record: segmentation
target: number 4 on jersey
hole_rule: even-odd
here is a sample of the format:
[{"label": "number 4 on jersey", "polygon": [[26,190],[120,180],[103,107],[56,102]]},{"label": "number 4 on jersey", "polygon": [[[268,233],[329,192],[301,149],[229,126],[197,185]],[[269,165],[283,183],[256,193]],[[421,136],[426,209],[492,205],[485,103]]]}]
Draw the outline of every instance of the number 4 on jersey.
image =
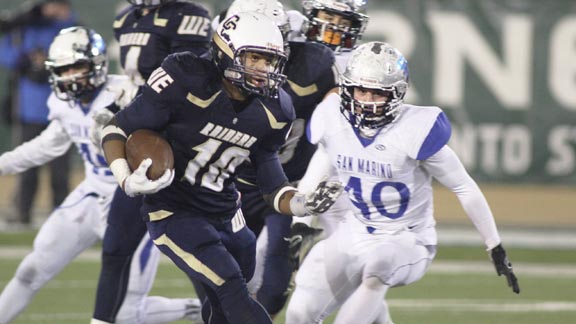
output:
[{"label": "number 4 on jersey", "polygon": [[[410,200],[410,192],[408,188],[405,184],[397,182],[390,182],[386,181],[377,183],[372,187],[370,197],[369,195],[370,205],[364,201],[363,188],[361,178],[351,176],[344,190],[347,192],[353,205],[360,210],[363,216],[367,219],[371,219],[371,213],[370,208],[375,209],[383,216],[392,219],[396,219],[402,217],[406,211]],[[397,195],[397,211],[393,212],[388,210],[391,206],[386,207],[382,201],[383,192],[386,196]]]}]

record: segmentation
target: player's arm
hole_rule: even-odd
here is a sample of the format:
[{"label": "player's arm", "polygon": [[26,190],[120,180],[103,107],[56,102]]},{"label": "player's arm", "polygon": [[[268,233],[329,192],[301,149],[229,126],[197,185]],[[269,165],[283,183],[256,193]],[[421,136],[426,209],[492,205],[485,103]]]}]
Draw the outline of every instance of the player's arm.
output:
[{"label": "player's arm", "polygon": [[265,201],[278,212],[286,215],[303,216],[323,213],[331,207],[342,192],[343,188],[341,182],[324,180],[319,182],[315,189],[307,193],[303,193],[288,184],[287,179],[278,158],[277,153],[272,152],[265,158],[260,157],[255,164],[257,169],[257,181],[264,195]]},{"label": "player's arm", "polygon": [[11,151],[3,153],[0,157],[0,175],[13,174],[20,173],[34,167],[41,166],[66,153],[71,146],[72,142],[68,134],[58,120],[52,120],[44,131],[35,138],[20,145]]},{"label": "player's arm", "polygon": [[126,133],[119,126],[116,116],[103,128],[102,148],[108,164],[117,181],[126,194],[132,197],[143,194],[150,194],[155,193],[170,185],[174,177],[174,171],[170,169],[166,170],[164,174],[156,180],[150,180],[146,175],[147,170],[152,165],[152,160],[148,158],[143,160],[137,169],[132,172],[127,161],[125,151],[125,145],[127,138]]},{"label": "player's arm", "polygon": [[512,266],[507,257],[500,238],[492,212],[484,195],[477,184],[468,173],[458,157],[451,148],[445,145],[437,152],[424,161],[422,165],[425,169],[443,185],[455,193],[461,204],[465,212],[481,235],[494,263],[498,276],[503,274],[507,277],[508,283],[515,293],[519,293],[520,289],[515,274],[513,273]]},{"label": "player's arm", "polygon": [[[130,170],[126,157],[125,148],[127,137],[133,132],[139,129],[149,129],[157,131],[163,130],[169,122],[170,107],[175,105],[174,100],[181,97],[178,87],[173,85],[174,79],[161,67],[156,70],[142,91],[142,95],[138,96],[129,106],[115,115],[102,131],[102,146],[104,154],[111,170],[122,189],[130,196],[155,193],[171,184],[174,176],[174,170],[169,169],[157,180],[147,179],[146,172],[152,163],[151,159],[144,159],[135,171]],[[162,77],[154,77],[155,73]]]}]

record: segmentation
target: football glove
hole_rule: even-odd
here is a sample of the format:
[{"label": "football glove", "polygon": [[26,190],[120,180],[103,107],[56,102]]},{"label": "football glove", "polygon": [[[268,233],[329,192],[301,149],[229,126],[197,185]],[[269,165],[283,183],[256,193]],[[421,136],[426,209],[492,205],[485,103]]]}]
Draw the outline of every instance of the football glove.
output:
[{"label": "football glove", "polygon": [[296,223],[292,225],[290,235],[289,237],[284,238],[289,244],[289,257],[290,261],[293,266],[293,270],[297,270],[301,262],[306,254],[309,250],[317,236],[324,230],[308,226],[304,223]]},{"label": "football glove", "polygon": [[290,202],[290,208],[295,216],[302,216],[319,214],[327,211],[334,203],[343,191],[343,187],[341,183],[337,181],[331,181],[325,180],[320,182],[314,191],[308,194],[296,193]]},{"label": "football glove", "polygon": [[115,98],[114,102],[117,107],[121,110],[128,106],[136,96],[140,88],[130,80],[125,80],[120,83],[112,85],[106,88],[107,90],[115,94]]},{"label": "football glove", "polygon": [[114,117],[114,113],[108,109],[104,108],[99,110],[93,114],[92,118],[95,122],[91,125],[90,134],[90,140],[98,149],[102,150],[101,146],[102,132],[104,126]]},{"label": "football glove", "polygon": [[123,185],[123,189],[128,196],[133,197],[143,194],[150,194],[155,193],[170,185],[173,180],[175,173],[173,169],[167,169],[161,177],[155,180],[150,180],[146,175],[147,170],[152,164],[152,160],[148,158],[142,161],[137,169],[124,180]]},{"label": "football glove", "polygon": [[505,275],[508,283],[508,285],[516,294],[519,294],[520,290],[517,278],[513,271],[511,262],[509,261],[504,248],[503,248],[501,244],[493,248],[490,255],[495,267],[498,276]]}]

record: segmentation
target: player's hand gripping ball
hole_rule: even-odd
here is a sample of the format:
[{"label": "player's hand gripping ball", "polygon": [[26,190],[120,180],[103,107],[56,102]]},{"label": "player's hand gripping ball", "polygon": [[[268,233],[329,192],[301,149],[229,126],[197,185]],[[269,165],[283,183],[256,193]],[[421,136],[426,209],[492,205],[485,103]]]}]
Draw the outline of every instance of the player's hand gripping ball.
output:
[{"label": "player's hand gripping ball", "polygon": [[172,149],[169,143],[161,135],[154,131],[145,129],[140,129],[131,134],[127,139],[125,148],[127,161],[131,170],[132,171],[136,170],[144,159],[149,158],[152,160],[152,165],[147,169],[146,176],[151,180],[155,180],[161,177],[167,169],[174,169],[174,158]]}]

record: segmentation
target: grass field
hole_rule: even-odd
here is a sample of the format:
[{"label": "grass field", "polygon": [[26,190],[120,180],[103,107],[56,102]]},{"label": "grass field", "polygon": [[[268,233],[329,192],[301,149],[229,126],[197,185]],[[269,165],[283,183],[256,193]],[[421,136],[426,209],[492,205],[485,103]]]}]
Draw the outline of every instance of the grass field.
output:
[{"label": "grass field", "polygon": [[[576,252],[569,250],[550,250],[508,249],[520,282],[522,291],[520,295],[513,294],[506,285],[503,277],[497,277],[482,248],[459,248],[440,245],[439,253],[431,270],[421,281],[409,286],[391,289],[388,298],[393,318],[396,324],[436,323],[481,324],[555,324],[576,323]],[[99,271],[98,250],[93,248],[71,264],[39,293],[25,312],[13,324],[62,323],[88,323],[92,309],[97,276]],[[0,233],[0,288],[4,287],[13,274],[22,257],[21,250],[29,250],[33,233]],[[193,292],[188,280],[167,260],[162,261],[152,293],[171,297],[189,297]],[[283,313],[274,323],[284,323]],[[332,323],[331,318],[324,323]]]}]

